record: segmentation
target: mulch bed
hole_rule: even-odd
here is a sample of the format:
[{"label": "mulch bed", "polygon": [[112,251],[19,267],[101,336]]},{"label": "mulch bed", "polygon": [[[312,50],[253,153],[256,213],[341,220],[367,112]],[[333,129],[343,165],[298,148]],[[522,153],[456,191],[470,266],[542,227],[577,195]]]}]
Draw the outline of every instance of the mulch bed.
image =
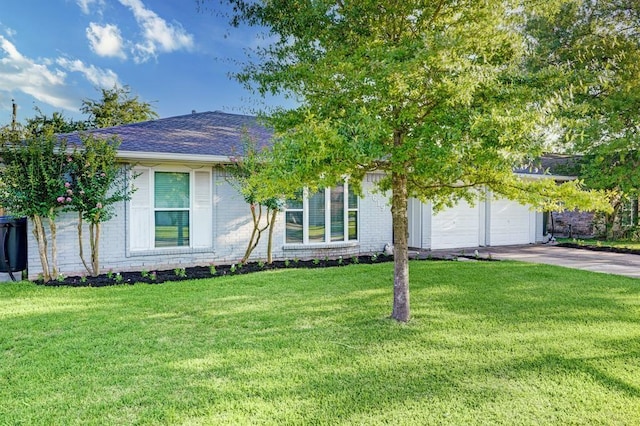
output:
[{"label": "mulch bed", "polygon": [[36,279],[35,284],[47,286],[100,287],[118,285],[131,285],[140,283],[153,284],[158,284],[166,282],[245,274],[254,272],[278,269],[311,268],[339,267],[354,264],[372,264],[392,261],[394,257],[381,254],[375,255],[364,255],[351,257],[328,259],[276,261],[270,264],[258,262],[249,262],[245,264],[225,265],[215,265],[215,270],[207,266],[189,267],[169,270],[126,272],[111,272],[94,277],[90,276],[72,276],[46,282]]},{"label": "mulch bed", "polygon": [[606,246],[589,245],[574,243],[563,242],[557,244],[558,247],[562,247],[580,249],[595,251],[620,253],[629,254],[640,255],[640,250],[627,248]]}]

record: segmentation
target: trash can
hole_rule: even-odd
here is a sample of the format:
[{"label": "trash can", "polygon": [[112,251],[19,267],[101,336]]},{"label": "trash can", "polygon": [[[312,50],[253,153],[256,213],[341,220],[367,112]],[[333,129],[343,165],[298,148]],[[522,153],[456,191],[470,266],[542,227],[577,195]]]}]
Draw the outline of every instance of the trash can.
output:
[{"label": "trash can", "polygon": [[20,218],[9,216],[0,216],[0,272],[8,272],[12,280],[16,282],[13,272],[26,270],[27,266],[27,217]]}]

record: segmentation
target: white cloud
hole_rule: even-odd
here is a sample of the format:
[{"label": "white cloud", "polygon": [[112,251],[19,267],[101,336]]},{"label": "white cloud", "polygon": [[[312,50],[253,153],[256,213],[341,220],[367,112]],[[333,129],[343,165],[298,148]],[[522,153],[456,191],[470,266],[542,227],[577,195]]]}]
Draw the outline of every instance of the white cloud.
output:
[{"label": "white cloud", "polygon": [[93,4],[101,5],[103,4],[103,0],[76,0],[76,1],[78,5],[81,9],[84,14],[89,14],[90,12],[90,6]]},{"label": "white cloud", "polygon": [[50,69],[44,64],[40,64],[22,55],[10,41],[0,35],[0,91],[19,91],[31,95],[36,99],[52,106],[72,110],[77,109],[76,101],[68,97],[63,89],[65,85],[66,73],[60,70]]},{"label": "white cloud", "polygon": [[87,37],[89,40],[90,46],[93,51],[100,56],[127,58],[123,49],[123,40],[119,29],[116,25],[108,24],[101,26],[99,24],[91,22],[89,26],[86,30]]},{"label": "white cloud", "polygon": [[36,60],[26,57],[19,52],[15,45],[0,34],[0,92],[21,92],[29,95],[39,101],[56,108],[61,108],[77,112],[80,103],[78,97],[72,95],[67,80],[68,72],[79,72],[84,78],[95,86],[110,87],[119,82],[117,76],[112,70],[103,70],[91,65],[86,65],[82,61],[63,58],[59,58],[55,60],[47,59],[40,59]]},{"label": "white cloud", "polygon": [[142,29],[143,37],[142,41],[134,44],[133,49],[136,62],[144,62],[151,58],[156,56],[160,52],[170,52],[183,49],[191,49],[194,43],[192,35],[185,31],[183,27],[179,24],[176,25],[168,23],[154,12],[146,8],[141,0],[120,0],[120,3],[130,8],[133,13],[136,20]]},{"label": "white cloud", "polygon": [[72,72],[79,72],[84,75],[85,78],[95,86],[106,88],[116,85],[120,85],[117,74],[109,69],[103,70],[92,65],[86,65],[80,60],[72,60],[64,58],[59,58],[55,61],[59,66]]}]

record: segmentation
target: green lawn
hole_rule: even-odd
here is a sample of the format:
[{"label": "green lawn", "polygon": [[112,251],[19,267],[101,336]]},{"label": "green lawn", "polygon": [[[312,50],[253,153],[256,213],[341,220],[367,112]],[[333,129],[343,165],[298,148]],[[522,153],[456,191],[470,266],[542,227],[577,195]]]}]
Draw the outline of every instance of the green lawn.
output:
[{"label": "green lawn", "polygon": [[176,424],[181,425],[254,424],[448,424],[452,425],[493,424],[638,424],[640,420],[640,280],[539,265],[507,262],[412,262],[412,321],[404,326],[388,319],[392,297],[392,263],[324,269],[275,271],[198,281],[102,288],[47,288],[25,283],[0,284],[0,425]]}]

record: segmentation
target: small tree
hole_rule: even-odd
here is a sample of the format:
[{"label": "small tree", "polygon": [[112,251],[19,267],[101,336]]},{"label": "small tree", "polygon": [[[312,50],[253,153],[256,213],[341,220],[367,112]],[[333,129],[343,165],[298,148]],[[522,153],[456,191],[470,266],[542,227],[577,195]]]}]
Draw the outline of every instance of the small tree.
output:
[{"label": "small tree", "polygon": [[[3,139],[0,153],[5,167],[0,170],[0,204],[14,215],[25,216],[32,220],[34,226],[32,231],[37,241],[44,281],[48,281],[58,276],[56,236],[57,231],[55,221],[62,208],[70,204],[74,199],[66,193],[64,177],[67,163],[66,142],[51,135],[31,138],[19,141]],[[48,254],[48,242],[44,222],[48,222],[50,233],[51,260]]]},{"label": "small tree", "polygon": [[[263,166],[263,161],[254,141],[246,136],[243,143],[244,152],[242,156],[231,157],[232,163],[226,166],[226,170],[230,173],[233,178],[228,182],[237,189],[243,196],[245,200],[249,205],[251,210],[253,229],[245,253],[241,261],[243,263],[247,261],[261,239],[262,233],[268,229],[267,256],[267,263],[272,263],[272,247],[273,233],[278,212],[282,207],[282,200],[276,197],[258,198],[256,192],[249,183],[250,179],[259,173]],[[265,220],[262,225],[263,207]]]},{"label": "small tree", "polygon": [[[101,224],[114,217],[114,205],[119,202],[129,200],[131,195],[131,190],[126,181],[128,168],[117,162],[116,154],[120,142],[118,138],[102,139],[89,134],[85,134],[81,136],[83,147],[76,148],[70,156],[68,161],[69,173],[69,179],[65,183],[67,195],[72,198],[71,208],[78,212],[78,233],[79,255],[86,270],[93,276],[97,276],[100,270],[99,261],[99,249]],[[89,227],[90,265],[85,261],[83,242],[83,225],[86,221]]]}]

